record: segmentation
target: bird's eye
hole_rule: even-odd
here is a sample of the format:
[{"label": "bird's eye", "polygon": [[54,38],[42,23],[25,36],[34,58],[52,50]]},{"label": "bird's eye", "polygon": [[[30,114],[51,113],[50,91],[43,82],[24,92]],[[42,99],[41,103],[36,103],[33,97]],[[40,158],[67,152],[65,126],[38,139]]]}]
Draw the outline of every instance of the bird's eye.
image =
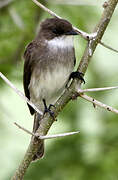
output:
[{"label": "bird's eye", "polygon": [[55,29],[53,29],[53,33],[58,34],[58,31]]},{"label": "bird's eye", "polygon": [[58,29],[53,29],[53,33],[55,33],[57,35],[62,35],[64,33],[63,30],[60,29],[56,30]]}]

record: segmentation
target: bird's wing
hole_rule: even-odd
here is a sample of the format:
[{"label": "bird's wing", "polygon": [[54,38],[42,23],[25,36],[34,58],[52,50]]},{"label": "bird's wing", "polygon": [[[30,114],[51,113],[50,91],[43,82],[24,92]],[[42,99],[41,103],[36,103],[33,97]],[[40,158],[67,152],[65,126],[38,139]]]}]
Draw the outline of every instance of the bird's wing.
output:
[{"label": "bird's wing", "polygon": [[[35,42],[31,42],[27,47],[24,54],[25,63],[24,64],[24,72],[23,79],[24,89],[26,97],[30,100],[30,96],[29,87],[31,76],[32,70],[33,66],[32,68],[34,62],[33,57],[33,53],[35,52],[36,46]],[[33,115],[34,113],[34,109],[28,104],[29,109],[31,114]]]}]

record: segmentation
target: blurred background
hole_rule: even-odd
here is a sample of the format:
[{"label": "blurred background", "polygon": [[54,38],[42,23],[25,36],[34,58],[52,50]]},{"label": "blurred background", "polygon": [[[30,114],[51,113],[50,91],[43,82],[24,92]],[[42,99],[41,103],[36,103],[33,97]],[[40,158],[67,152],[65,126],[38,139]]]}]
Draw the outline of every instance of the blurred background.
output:
[{"label": "blurred background", "polygon": [[[51,140],[47,140],[45,143],[45,157],[41,160],[31,164],[23,180],[100,180],[118,180],[118,115],[106,111],[100,108],[94,108],[92,104],[82,99],[78,98],[78,100],[73,101],[68,104],[58,118],[58,121],[54,123],[49,132],[49,134],[55,134],[73,131],[80,130],[80,134],[74,136]],[[38,7],[30,0],[22,0],[18,1],[14,0],[0,0],[0,70],[17,88],[23,92],[22,78],[23,74],[23,55],[25,47],[35,36],[39,29],[40,25],[40,21],[51,16]],[[9,180],[15,171],[23,157],[30,141],[31,136],[16,127],[13,123],[16,122],[31,131],[32,129],[33,117],[31,117],[26,104],[1,78],[0,81],[0,161],[0,180]],[[102,5],[104,1],[102,0],[92,2],[91,0],[56,0],[40,1],[45,5],[62,17],[70,21],[75,26],[89,33],[92,32],[95,26],[99,22],[103,9]],[[86,84],[81,87],[83,88],[87,88],[113,86],[118,86],[118,54],[99,45],[96,50],[85,76]],[[102,40],[102,41],[118,50],[118,14],[116,10],[106,31]],[[87,94],[101,101],[118,109],[118,90],[107,91]],[[80,37],[75,37],[76,56],[77,62],[77,66],[84,51],[87,42]]]}]

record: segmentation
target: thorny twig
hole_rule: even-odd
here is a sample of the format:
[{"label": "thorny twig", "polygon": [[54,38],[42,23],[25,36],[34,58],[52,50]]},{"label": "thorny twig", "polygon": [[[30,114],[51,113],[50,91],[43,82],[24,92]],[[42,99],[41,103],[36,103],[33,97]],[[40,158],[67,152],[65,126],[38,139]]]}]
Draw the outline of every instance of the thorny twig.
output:
[{"label": "thorny twig", "polygon": [[[85,39],[88,40],[92,40],[96,37],[97,33],[96,32],[94,33],[89,34],[75,27],[73,27],[78,33],[79,34]],[[34,3],[45,11],[49,13],[51,15],[58,18],[62,18],[61,17],[46,7],[42,4],[36,0],[32,0]],[[118,50],[117,50],[113,48],[108,45],[107,45],[104,43],[100,41],[99,42],[100,44],[106,48],[115,52],[118,53]],[[91,54],[90,52],[89,54]]]},{"label": "thorny twig", "polygon": [[111,87],[98,88],[84,89],[78,89],[78,93],[92,92],[105,91],[107,90],[118,89],[118,86],[115,86]]},{"label": "thorny twig", "polygon": [[[108,4],[107,8],[104,9],[102,16],[98,24],[93,32],[97,32],[97,36],[94,36],[95,39],[94,40],[92,39],[91,47],[92,53],[93,54],[104,33],[107,27],[113,13],[118,2],[118,0],[108,0]],[[22,180],[25,173],[26,173],[27,169],[32,161],[33,156],[37,153],[38,150],[40,145],[42,144],[42,140],[35,141],[32,139],[29,146],[27,151],[22,162],[21,162],[19,167],[12,178],[12,180]],[[56,118],[59,113],[71,99],[73,95],[76,95],[76,85],[81,86],[81,82],[79,81],[73,80],[69,88],[65,90],[65,91],[61,97],[59,98],[55,104],[55,107],[54,112]],[[54,121],[49,115],[50,114],[46,114],[41,122],[40,121],[40,126],[36,132],[40,136],[45,136],[48,132],[50,128]],[[87,45],[82,58],[79,65],[78,70],[79,71],[85,73],[87,69],[92,55],[90,57],[89,50],[89,46]],[[32,0],[34,1],[36,0]]]},{"label": "thorny twig", "polygon": [[21,126],[15,122],[14,124],[19,128],[26,132],[27,133],[38,138],[43,140],[47,139],[51,139],[63,137],[68,136],[74,135],[80,133],[80,131],[72,132],[65,133],[61,134],[49,135],[43,136],[39,136],[36,132],[35,134],[31,132],[25,128]]},{"label": "thorny twig", "polygon": [[86,95],[87,94],[80,94],[79,96],[84,99],[92,103],[96,106],[98,106],[107,110],[108,111],[110,111],[114,113],[118,114],[118,110],[101,102],[91,97]]},{"label": "thorny twig", "polygon": [[21,91],[20,91],[15,87],[13,83],[11,83],[0,71],[0,76],[12,89],[24,100],[34,109],[35,109],[35,111],[42,115],[44,114],[30,101]]},{"label": "thorny twig", "polygon": [[[88,40],[93,39],[96,37],[97,33],[96,32],[94,33],[89,34],[75,27],[73,27],[78,33],[79,34],[84,38]],[[47,12],[54,17],[60,18],[60,19],[62,18],[55,13],[46,7],[42,4],[36,0],[32,0],[34,3],[45,11]]]}]

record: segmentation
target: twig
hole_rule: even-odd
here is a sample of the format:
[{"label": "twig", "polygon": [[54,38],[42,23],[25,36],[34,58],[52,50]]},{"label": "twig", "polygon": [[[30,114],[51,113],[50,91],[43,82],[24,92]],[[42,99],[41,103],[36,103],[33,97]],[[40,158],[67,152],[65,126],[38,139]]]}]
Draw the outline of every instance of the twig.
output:
[{"label": "twig", "polygon": [[62,18],[59,16],[55,13],[46,7],[42,4],[36,0],[32,0],[34,3],[45,11],[49,13],[51,15],[58,18]]},{"label": "twig", "polygon": [[[94,33],[89,34],[75,27],[73,27],[78,33],[79,34],[85,39],[88,40],[92,40],[96,37],[97,33],[96,32]],[[49,14],[53,16],[61,19],[61,17],[46,7],[42,4],[36,0],[32,0],[34,3],[45,11],[49,13]],[[113,51],[118,53],[118,50],[115,49],[111,47],[100,41],[99,42],[100,44],[106,48]],[[91,51],[90,47],[89,50],[90,51]],[[89,53],[90,55],[93,53]]]},{"label": "twig", "polygon": [[[84,38],[88,40],[93,39],[96,37],[97,33],[96,32],[94,33],[89,34],[85,32],[84,32],[81,30],[75,27],[73,27],[78,33],[79,34]],[[32,0],[34,3],[45,11],[47,12],[54,17],[60,18],[60,19],[62,18],[55,13],[46,7],[36,0]]]},{"label": "twig", "polygon": [[18,27],[22,30],[24,30],[25,26],[25,25],[19,14],[18,14],[14,8],[11,7],[7,10],[9,10],[9,13],[14,22],[17,26]]},{"label": "twig", "polygon": [[25,128],[21,126],[15,122],[14,124],[19,128],[26,132],[27,133],[38,138],[43,140],[47,139],[51,139],[63,137],[68,136],[74,135],[80,133],[80,131],[72,132],[65,133],[52,135],[44,136],[39,136],[37,133],[35,134],[31,132]]},{"label": "twig", "polygon": [[92,92],[103,91],[115,89],[118,89],[118,86],[113,86],[115,87],[111,87],[99,88],[85,89],[78,89],[78,93]]},{"label": "twig", "polygon": [[44,139],[51,139],[63,137],[68,136],[74,135],[80,133],[80,131],[75,131],[77,132],[71,132],[60,134],[51,135],[45,136],[41,136],[38,138],[43,140]]},{"label": "twig", "polygon": [[100,41],[99,43],[106,48],[115,52],[118,53],[118,50],[117,50],[113,48],[108,45],[107,46],[104,42]]},{"label": "twig", "polygon": [[[102,38],[103,35],[109,23],[116,6],[118,2],[118,0],[108,0],[108,4],[107,8],[105,8],[99,22],[93,32],[97,32],[97,35],[91,45],[92,50],[92,54],[93,54],[96,48],[96,47]],[[34,142],[34,140],[31,140],[30,144],[22,162],[21,161],[20,165],[12,178],[12,180],[22,180],[34,156],[38,151],[42,143],[42,141],[40,140]],[[69,88],[65,90],[65,91],[55,104],[54,113],[56,118],[60,112],[72,98],[74,94],[75,96],[76,94],[76,87],[77,85],[81,87],[81,81],[79,81],[73,80]],[[40,137],[40,135],[46,135],[48,132],[51,126],[54,122],[54,120],[52,119],[48,113],[44,116],[44,117],[42,121],[41,120],[40,125],[36,133],[38,133]],[[78,71],[85,73],[87,69],[91,58],[89,54],[89,48],[88,43],[81,59],[78,69]],[[93,100],[92,103],[94,103]],[[81,93],[80,95],[82,95]]]},{"label": "twig", "polygon": [[108,111],[110,111],[114,113],[118,114],[118,110],[112,107],[102,103],[99,101],[91,97],[84,94],[80,94],[80,97],[98,106],[107,110]]},{"label": "twig", "polygon": [[42,111],[41,111],[30,101],[29,100],[26,96],[13,85],[0,71],[0,76],[12,89],[24,100],[34,109],[35,109],[35,111],[42,115],[43,115]]},{"label": "twig", "polygon": [[31,132],[25,128],[21,126],[15,122],[14,123],[17,127],[21,129],[27,133],[33,136],[37,137],[37,135]]}]

